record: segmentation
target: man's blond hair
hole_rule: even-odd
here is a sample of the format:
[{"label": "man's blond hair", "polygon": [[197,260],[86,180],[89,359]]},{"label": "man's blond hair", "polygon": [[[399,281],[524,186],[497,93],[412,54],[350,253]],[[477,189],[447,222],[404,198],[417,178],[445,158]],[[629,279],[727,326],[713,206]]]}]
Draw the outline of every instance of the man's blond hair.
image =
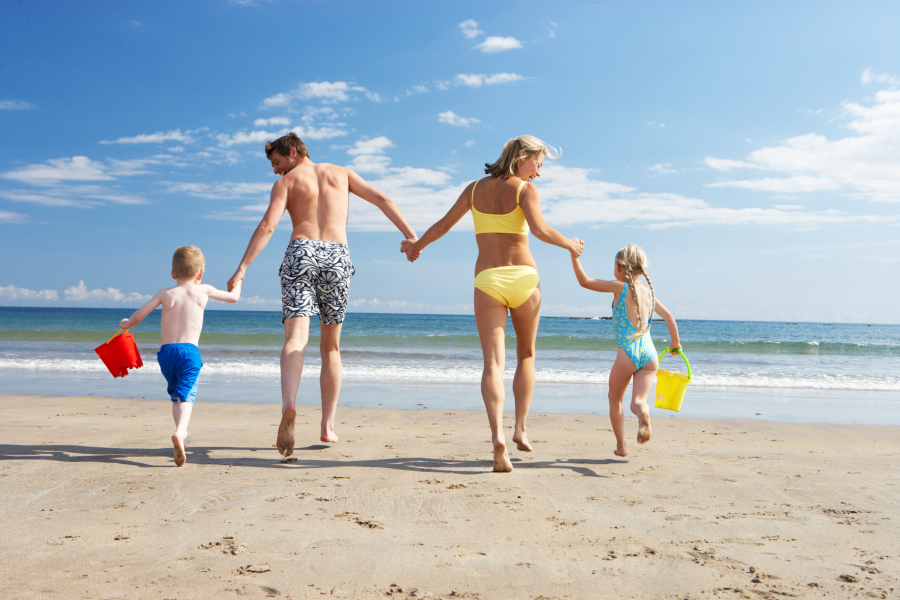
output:
[{"label": "man's blond hair", "polygon": [[201,250],[195,246],[183,246],[176,249],[172,261],[172,272],[176,279],[183,279],[195,277],[199,272],[205,268],[205,258]]}]

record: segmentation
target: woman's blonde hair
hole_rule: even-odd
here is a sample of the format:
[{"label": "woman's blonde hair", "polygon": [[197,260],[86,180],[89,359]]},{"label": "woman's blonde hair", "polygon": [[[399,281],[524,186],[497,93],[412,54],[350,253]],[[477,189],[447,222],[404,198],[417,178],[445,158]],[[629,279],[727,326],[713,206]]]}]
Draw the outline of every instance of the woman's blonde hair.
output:
[{"label": "woman's blonde hair", "polygon": [[516,164],[521,159],[520,152],[524,150],[529,155],[539,153],[551,159],[555,159],[561,157],[561,149],[557,149],[547,145],[541,140],[533,136],[525,135],[508,140],[503,148],[500,158],[493,164],[485,163],[485,173],[495,177],[501,177],[505,179],[511,176],[517,176]]},{"label": "woman's blonde hair", "polygon": [[[649,330],[655,304],[655,297],[653,287],[648,275],[648,260],[646,255],[640,247],[632,243],[617,252],[615,262],[624,268],[626,280],[631,290],[635,304],[636,313],[638,321],[636,331],[629,337],[633,339],[639,338]],[[642,274],[645,278],[649,286],[651,297],[650,314],[647,319],[646,326],[642,328],[642,320],[640,306],[637,293],[636,279]]]}]

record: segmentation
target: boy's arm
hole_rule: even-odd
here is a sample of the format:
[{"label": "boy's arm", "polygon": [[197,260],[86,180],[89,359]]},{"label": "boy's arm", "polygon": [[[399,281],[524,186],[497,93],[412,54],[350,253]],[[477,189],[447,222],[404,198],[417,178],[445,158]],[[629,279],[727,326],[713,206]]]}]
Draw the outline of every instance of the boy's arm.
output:
[{"label": "boy's arm", "polygon": [[241,287],[242,282],[240,280],[235,283],[230,291],[226,291],[220,290],[210,285],[204,284],[204,292],[212,299],[225,302],[235,303],[240,299]]},{"label": "boy's arm", "polygon": [[363,179],[351,169],[347,169],[349,184],[349,191],[380,209],[383,213],[400,231],[406,239],[413,240],[417,239],[417,235],[400,210],[390,198]]},{"label": "boy's arm", "polygon": [[573,253],[571,256],[574,270],[579,283],[584,288],[599,292],[619,293],[625,285],[621,281],[611,281],[589,278],[583,268],[578,258]]},{"label": "boy's arm", "polygon": [[660,302],[658,298],[655,298],[655,310],[665,321],[671,337],[670,349],[672,353],[677,354],[676,350],[680,350],[681,346],[677,324],[671,312]]},{"label": "boy's arm", "polygon": [[287,206],[287,189],[284,179],[279,179],[273,186],[270,196],[270,204],[260,223],[253,234],[238,269],[228,282],[228,289],[232,290],[237,283],[243,279],[247,268],[258,256],[266,246],[285,211]]},{"label": "boy's arm", "polygon": [[147,303],[132,314],[130,318],[121,320],[119,326],[121,328],[126,330],[136,326],[149,314],[158,306],[162,303],[162,294],[163,290],[159,290]]}]

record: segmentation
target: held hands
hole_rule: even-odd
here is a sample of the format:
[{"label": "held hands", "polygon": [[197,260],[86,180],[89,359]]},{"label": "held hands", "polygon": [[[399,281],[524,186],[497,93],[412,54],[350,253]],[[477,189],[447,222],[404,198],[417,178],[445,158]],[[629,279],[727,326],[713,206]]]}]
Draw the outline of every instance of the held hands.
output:
[{"label": "held hands", "polygon": [[236,286],[239,286],[243,279],[245,273],[242,269],[238,269],[229,281],[227,282],[227,288],[230,293]]},{"label": "held hands", "polygon": [[585,242],[577,238],[571,238],[572,248],[570,248],[570,252],[573,258],[578,258],[582,254],[584,247]]},{"label": "held hands", "polygon": [[401,242],[401,253],[405,253],[409,262],[415,262],[421,255],[422,251],[417,248],[417,239],[407,239],[402,241]]}]

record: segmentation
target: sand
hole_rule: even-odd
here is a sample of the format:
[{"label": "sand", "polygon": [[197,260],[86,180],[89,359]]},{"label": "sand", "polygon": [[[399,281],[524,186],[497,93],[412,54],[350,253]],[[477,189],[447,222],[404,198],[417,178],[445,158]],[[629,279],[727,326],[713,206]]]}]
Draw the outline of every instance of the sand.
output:
[{"label": "sand", "polygon": [[[2,598],[216,598],[247,597],[318,598],[673,598],[896,597],[900,591],[900,427],[792,424],[730,420],[654,419],[653,439],[642,448],[632,442],[627,459],[613,456],[614,441],[606,416],[532,414],[529,425],[534,453],[512,451],[513,474],[492,474],[488,422],[483,412],[339,408],[336,446],[318,443],[318,408],[299,406],[297,462],[282,465],[274,447],[279,405],[197,403],[190,428],[193,439],[185,467],[175,468],[169,439],[173,431],[169,402],[119,399],[0,395],[0,541]],[[629,436],[636,434],[637,420],[628,419]]]}]

